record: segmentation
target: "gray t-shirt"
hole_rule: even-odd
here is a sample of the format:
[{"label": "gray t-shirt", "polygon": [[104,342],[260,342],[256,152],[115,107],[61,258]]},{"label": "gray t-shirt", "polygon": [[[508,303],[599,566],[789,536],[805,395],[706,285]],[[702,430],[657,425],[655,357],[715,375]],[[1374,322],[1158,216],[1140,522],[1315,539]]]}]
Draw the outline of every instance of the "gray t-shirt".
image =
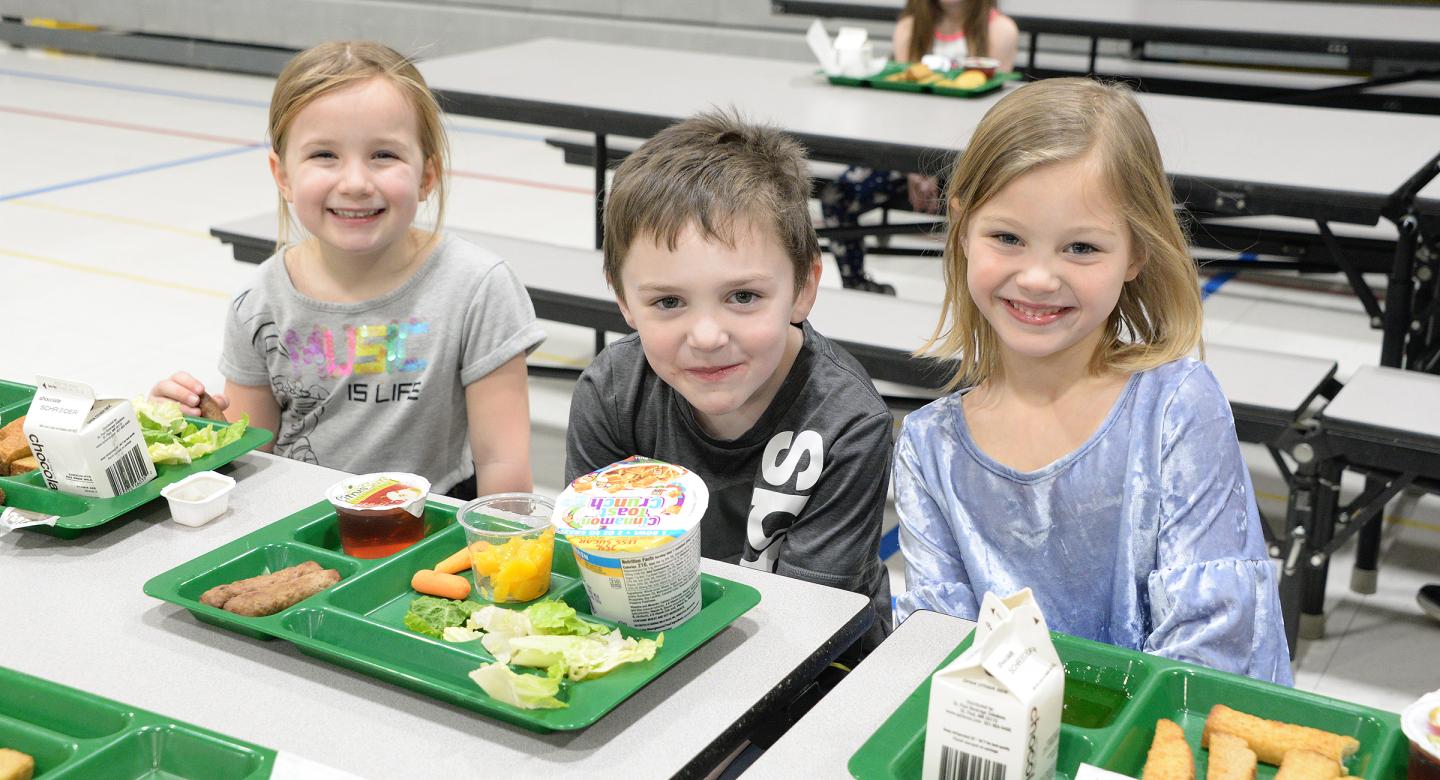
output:
[{"label": "gray t-shirt", "polygon": [[870,596],[877,618],[865,644],[871,646],[889,632],[891,609],[888,576],[877,555],[890,471],[893,418],[862,367],[850,355],[806,325],[802,350],[769,407],[750,430],[731,442],[713,438],[700,428],[690,404],[652,371],[635,333],[611,344],[584,372],[573,393],[567,438],[566,482],[631,455],[652,457],[688,468],[703,477],[711,500],[701,523],[702,555]]},{"label": "gray t-shirt", "polygon": [[460,238],[445,234],[421,268],[397,290],[361,303],[329,303],[306,297],[294,288],[280,252],[260,265],[255,283],[232,300],[219,369],[227,379],[242,385],[271,387],[281,411],[275,454],[348,472],[403,471],[425,476],[440,495],[475,472],[469,446],[464,388],[515,357],[533,351],[544,339],[525,288],[501,258]]}]

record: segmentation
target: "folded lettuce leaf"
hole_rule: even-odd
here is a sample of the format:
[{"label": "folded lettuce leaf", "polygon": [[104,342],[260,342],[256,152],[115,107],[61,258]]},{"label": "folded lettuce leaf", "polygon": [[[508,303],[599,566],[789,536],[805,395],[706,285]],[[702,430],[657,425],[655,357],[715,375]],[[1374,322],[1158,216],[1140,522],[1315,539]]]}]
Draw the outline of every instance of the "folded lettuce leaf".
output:
[{"label": "folded lettuce leaf", "polygon": [[557,698],[561,681],[555,677],[516,673],[503,663],[493,663],[484,665],[468,674],[488,695],[500,701],[525,709],[547,709],[564,708],[569,705]]},{"label": "folded lettuce leaf", "polygon": [[473,612],[482,608],[481,604],[471,601],[459,601],[428,596],[421,596],[413,601],[403,619],[404,625],[412,631],[436,638],[443,638],[445,628],[462,626]]}]

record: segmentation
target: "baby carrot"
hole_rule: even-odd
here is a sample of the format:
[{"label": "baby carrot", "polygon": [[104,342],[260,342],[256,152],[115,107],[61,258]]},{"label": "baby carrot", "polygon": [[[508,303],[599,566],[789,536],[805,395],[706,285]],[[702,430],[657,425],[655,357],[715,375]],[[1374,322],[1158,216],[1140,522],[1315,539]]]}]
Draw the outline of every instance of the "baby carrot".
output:
[{"label": "baby carrot", "polygon": [[437,564],[434,568],[436,571],[448,574],[457,574],[471,567],[470,551],[468,546],[455,553]]},{"label": "baby carrot", "polygon": [[427,569],[423,569],[416,572],[411,581],[411,587],[419,592],[438,597],[457,600],[464,600],[471,593],[471,585],[469,581],[460,576]]}]

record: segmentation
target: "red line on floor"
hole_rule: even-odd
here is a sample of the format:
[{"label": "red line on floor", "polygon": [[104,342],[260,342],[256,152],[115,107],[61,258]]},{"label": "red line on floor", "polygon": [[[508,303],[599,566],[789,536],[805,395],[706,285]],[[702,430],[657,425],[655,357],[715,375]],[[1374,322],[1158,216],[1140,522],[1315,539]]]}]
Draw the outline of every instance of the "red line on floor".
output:
[{"label": "red line on floor", "polygon": [[594,189],[553,184],[524,179],[499,176],[455,169],[450,170],[452,176],[463,178],[469,178],[541,189],[594,196]]},{"label": "red line on floor", "polygon": [[0,106],[0,112],[23,115],[55,120],[108,127],[148,133],[165,135],[242,146],[253,146],[260,142],[253,140],[219,136],[174,129],[76,116],[9,106]]}]

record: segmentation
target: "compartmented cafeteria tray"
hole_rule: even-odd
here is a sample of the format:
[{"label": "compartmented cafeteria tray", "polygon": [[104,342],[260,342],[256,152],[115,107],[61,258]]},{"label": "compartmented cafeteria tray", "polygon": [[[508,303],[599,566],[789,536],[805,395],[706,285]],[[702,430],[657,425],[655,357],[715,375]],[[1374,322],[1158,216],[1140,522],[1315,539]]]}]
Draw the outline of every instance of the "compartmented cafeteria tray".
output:
[{"label": "compartmented cafeteria tray", "polygon": [[0,666],[0,748],[9,748],[28,754],[35,760],[35,780],[136,780],[153,778],[207,780],[257,780],[270,777],[276,757],[275,751]]},{"label": "compartmented cafeteria tray", "polygon": [[[6,495],[5,505],[19,509],[60,517],[54,526],[32,526],[28,529],[67,539],[75,538],[84,531],[107,523],[159,497],[163,488],[193,474],[218,468],[270,441],[273,435],[267,430],[249,427],[239,440],[184,465],[156,465],[156,478],[120,496],[106,499],[90,498],[63,493],[46,488],[38,470],[16,477],[0,477],[0,487]],[[27,414],[35,387],[0,381],[0,426]],[[223,424],[201,418],[185,418],[200,427],[211,427]],[[29,392],[22,396],[21,389]]]},{"label": "compartmented cafeteria tray", "polygon": [[[921,93],[928,93],[958,97],[974,97],[990,93],[1002,87],[1005,83],[1022,78],[1019,72],[998,72],[982,85],[973,89],[963,89],[906,81],[893,81],[888,78],[905,70],[910,66],[906,63],[889,62],[879,73],[869,77],[827,76],[828,81],[832,84],[841,86],[864,87]],[[934,71],[946,79],[953,79],[966,69],[959,68],[951,71]]]},{"label": "compartmented cafeteria tray", "polygon": [[[455,506],[430,501],[424,510],[425,538],[411,547],[385,558],[360,559],[345,555],[340,545],[337,516],[329,503],[322,501],[155,577],[145,584],[144,593],[189,609],[197,619],[257,638],[277,638],[289,641],[305,653],[433,697],[536,731],[574,730],[589,726],[760,602],[760,593],[750,586],[705,574],[701,574],[701,612],[686,622],[664,632],[664,642],[650,661],[622,665],[602,677],[563,685],[560,698],[568,702],[567,708],[526,710],[493,700],[467,674],[494,659],[479,642],[450,643],[410,631],[402,623],[410,603],[421,595],[410,588],[411,577],[419,569],[430,568],[465,546],[464,530],[455,522]],[[311,560],[340,572],[342,580],[328,589],[275,614],[264,617],[243,617],[199,602],[201,594],[213,586],[266,573]],[[589,614],[590,603],[567,541],[556,538],[548,598],[559,598],[590,620],[619,627],[625,636],[656,637],[656,633],[635,630]],[[472,591],[471,600],[487,604]],[[473,572],[463,574],[473,584]]]},{"label": "compartmented cafeteria tray", "polygon": [[[1053,633],[1056,649],[1065,666],[1065,687],[1057,778],[1071,779],[1082,762],[1136,778],[1140,776],[1158,719],[1167,718],[1181,726],[1195,759],[1196,777],[1205,777],[1207,752],[1199,747],[1208,710],[1217,703],[1267,719],[1287,722],[1356,737],[1361,747],[1346,765],[1351,776],[1368,780],[1401,780],[1405,777],[1409,748],[1396,714],[1105,644]],[[902,780],[921,777],[930,686],[929,675],[849,760],[849,771],[858,780]],[[946,666],[969,646],[973,632],[936,669]],[[1256,779],[1273,778],[1277,768],[1260,763]]]}]

